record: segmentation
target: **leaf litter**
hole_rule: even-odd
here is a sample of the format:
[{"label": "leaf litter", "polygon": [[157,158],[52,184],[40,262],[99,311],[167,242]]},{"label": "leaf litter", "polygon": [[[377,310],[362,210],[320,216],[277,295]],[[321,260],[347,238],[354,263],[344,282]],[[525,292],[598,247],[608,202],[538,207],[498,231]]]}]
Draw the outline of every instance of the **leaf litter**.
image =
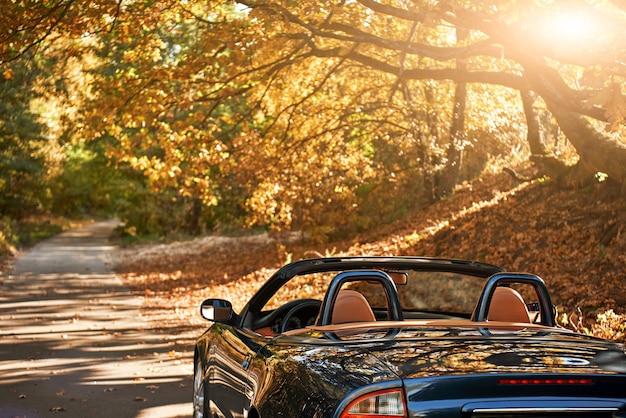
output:
[{"label": "leaf litter", "polygon": [[119,249],[116,259],[116,269],[127,285],[143,298],[142,314],[159,330],[185,343],[184,330],[190,340],[208,324],[199,315],[199,303],[207,297],[229,299],[237,311],[241,310],[249,298],[276,270],[289,261],[320,256],[373,255],[411,255],[468,259],[496,264],[508,270],[538,274],[546,281],[558,310],[558,319],[562,325],[602,337],[623,340],[626,329],[626,200],[603,183],[583,190],[562,190],[551,182],[536,181],[518,184],[504,173],[487,175],[471,183],[465,183],[449,196],[394,223],[347,240],[321,244],[308,242],[298,233],[257,235],[238,237],[209,236],[175,244],[142,245]]}]

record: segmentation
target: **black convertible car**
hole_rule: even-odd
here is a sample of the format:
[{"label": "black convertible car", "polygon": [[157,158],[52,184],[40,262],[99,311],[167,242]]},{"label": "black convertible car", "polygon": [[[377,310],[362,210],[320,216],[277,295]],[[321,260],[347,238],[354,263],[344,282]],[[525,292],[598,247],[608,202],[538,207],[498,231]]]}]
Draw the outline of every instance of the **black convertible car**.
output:
[{"label": "black convertible car", "polygon": [[350,257],[301,260],[280,268],[237,315],[228,300],[208,299],[201,304],[202,316],[213,323],[195,344],[194,417],[238,417],[257,418],[294,417],[372,418],[391,417],[579,417],[626,418],[626,354],[623,346],[556,327],[553,303],[543,281],[536,275],[506,272],[493,265],[462,260],[413,257]]}]

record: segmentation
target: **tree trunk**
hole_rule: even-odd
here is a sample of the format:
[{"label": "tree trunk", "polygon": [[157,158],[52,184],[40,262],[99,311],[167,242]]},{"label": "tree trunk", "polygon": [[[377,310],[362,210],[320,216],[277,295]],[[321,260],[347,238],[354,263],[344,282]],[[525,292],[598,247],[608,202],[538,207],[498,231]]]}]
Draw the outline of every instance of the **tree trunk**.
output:
[{"label": "tree trunk", "polygon": [[605,136],[600,132],[594,129],[581,115],[560,107],[544,97],[544,99],[550,111],[557,121],[562,131],[575,148],[582,159],[599,171],[606,173],[611,180],[623,185],[626,179],[626,145]]},{"label": "tree trunk", "polygon": [[[446,167],[441,174],[440,187],[440,193],[445,194],[449,193],[459,181],[460,177],[465,137],[465,117],[467,94],[467,82],[457,82],[455,89],[454,104],[447,153],[447,162]],[[465,40],[470,33],[465,29],[457,28],[456,36],[457,42]],[[456,68],[462,71],[466,71],[467,67],[465,60],[460,58],[456,60]]]},{"label": "tree trunk", "polygon": [[439,196],[445,195],[450,193],[459,181],[462,163],[462,159],[465,136],[464,126],[467,89],[466,83],[458,83],[455,89],[455,99],[453,115],[449,136],[449,140],[446,154],[447,162],[444,167],[438,175],[438,192]]},{"label": "tree trunk", "polygon": [[520,61],[524,67],[526,77],[535,92],[541,96],[557,122],[561,130],[576,149],[580,157],[587,164],[608,175],[609,179],[624,186],[626,179],[626,145],[610,138],[594,128],[581,113],[575,112],[572,108],[580,107],[580,103],[576,106],[565,106],[575,101],[568,92],[568,88],[555,70],[551,68],[543,61],[525,54],[520,54]]},{"label": "tree trunk", "polygon": [[523,104],[525,114],[527,123],[527,140],[529,144],[531,153],[534,155],[544,155],[546,151],[543,139],[541,126],[539,117],[533,105],[535,100],[533,92],[528,90],[520,90],[520,93]]}]

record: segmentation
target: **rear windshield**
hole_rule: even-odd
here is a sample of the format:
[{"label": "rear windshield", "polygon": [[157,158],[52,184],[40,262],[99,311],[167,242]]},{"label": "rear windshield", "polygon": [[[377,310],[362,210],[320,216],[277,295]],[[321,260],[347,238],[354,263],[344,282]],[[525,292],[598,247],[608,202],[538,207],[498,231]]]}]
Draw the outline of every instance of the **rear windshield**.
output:
[{"label": "rear windshield", "polygon": [[[412,312],[431,312],[457,314],[471,314],[481,293],[484,283],[484,279],[457,273],[416,271],[408,271],[408,279],[406,284],[397,284],[399,298],[403,311]],[[372,307],[382,309],[386,307],[385,297],[379,286],[360,283],[353,284],[366,298]]]}]

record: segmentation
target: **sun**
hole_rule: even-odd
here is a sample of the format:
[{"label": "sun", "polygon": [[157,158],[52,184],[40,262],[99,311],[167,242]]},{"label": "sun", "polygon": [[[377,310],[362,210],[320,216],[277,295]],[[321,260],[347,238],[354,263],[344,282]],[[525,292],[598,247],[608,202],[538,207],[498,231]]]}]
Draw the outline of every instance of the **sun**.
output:
[{"label": "sun", "polygon": [[592,51],[597,51],[607,46],[606,44],[614,41],[617,33],[623,33],[623,25],[617,25],[616,20],[609,17],[605,10],[593,6],[584,2],[570,1],[553,3],[546,7],[528,14],[523,25],[524,34],[527,42],[537,48],[550,51],[557,56],[579,57],[584,56]]},{"label": "sun", "polygon": [[580,43],[581,42],[585,44],[599,40],[602,34],[600,21],[594,14],[586,13],[582,11],[570,10],[572,11],[562,11],[550,17],[544,22],[546,35],[553,41],[558,41],[570,44]]}]

